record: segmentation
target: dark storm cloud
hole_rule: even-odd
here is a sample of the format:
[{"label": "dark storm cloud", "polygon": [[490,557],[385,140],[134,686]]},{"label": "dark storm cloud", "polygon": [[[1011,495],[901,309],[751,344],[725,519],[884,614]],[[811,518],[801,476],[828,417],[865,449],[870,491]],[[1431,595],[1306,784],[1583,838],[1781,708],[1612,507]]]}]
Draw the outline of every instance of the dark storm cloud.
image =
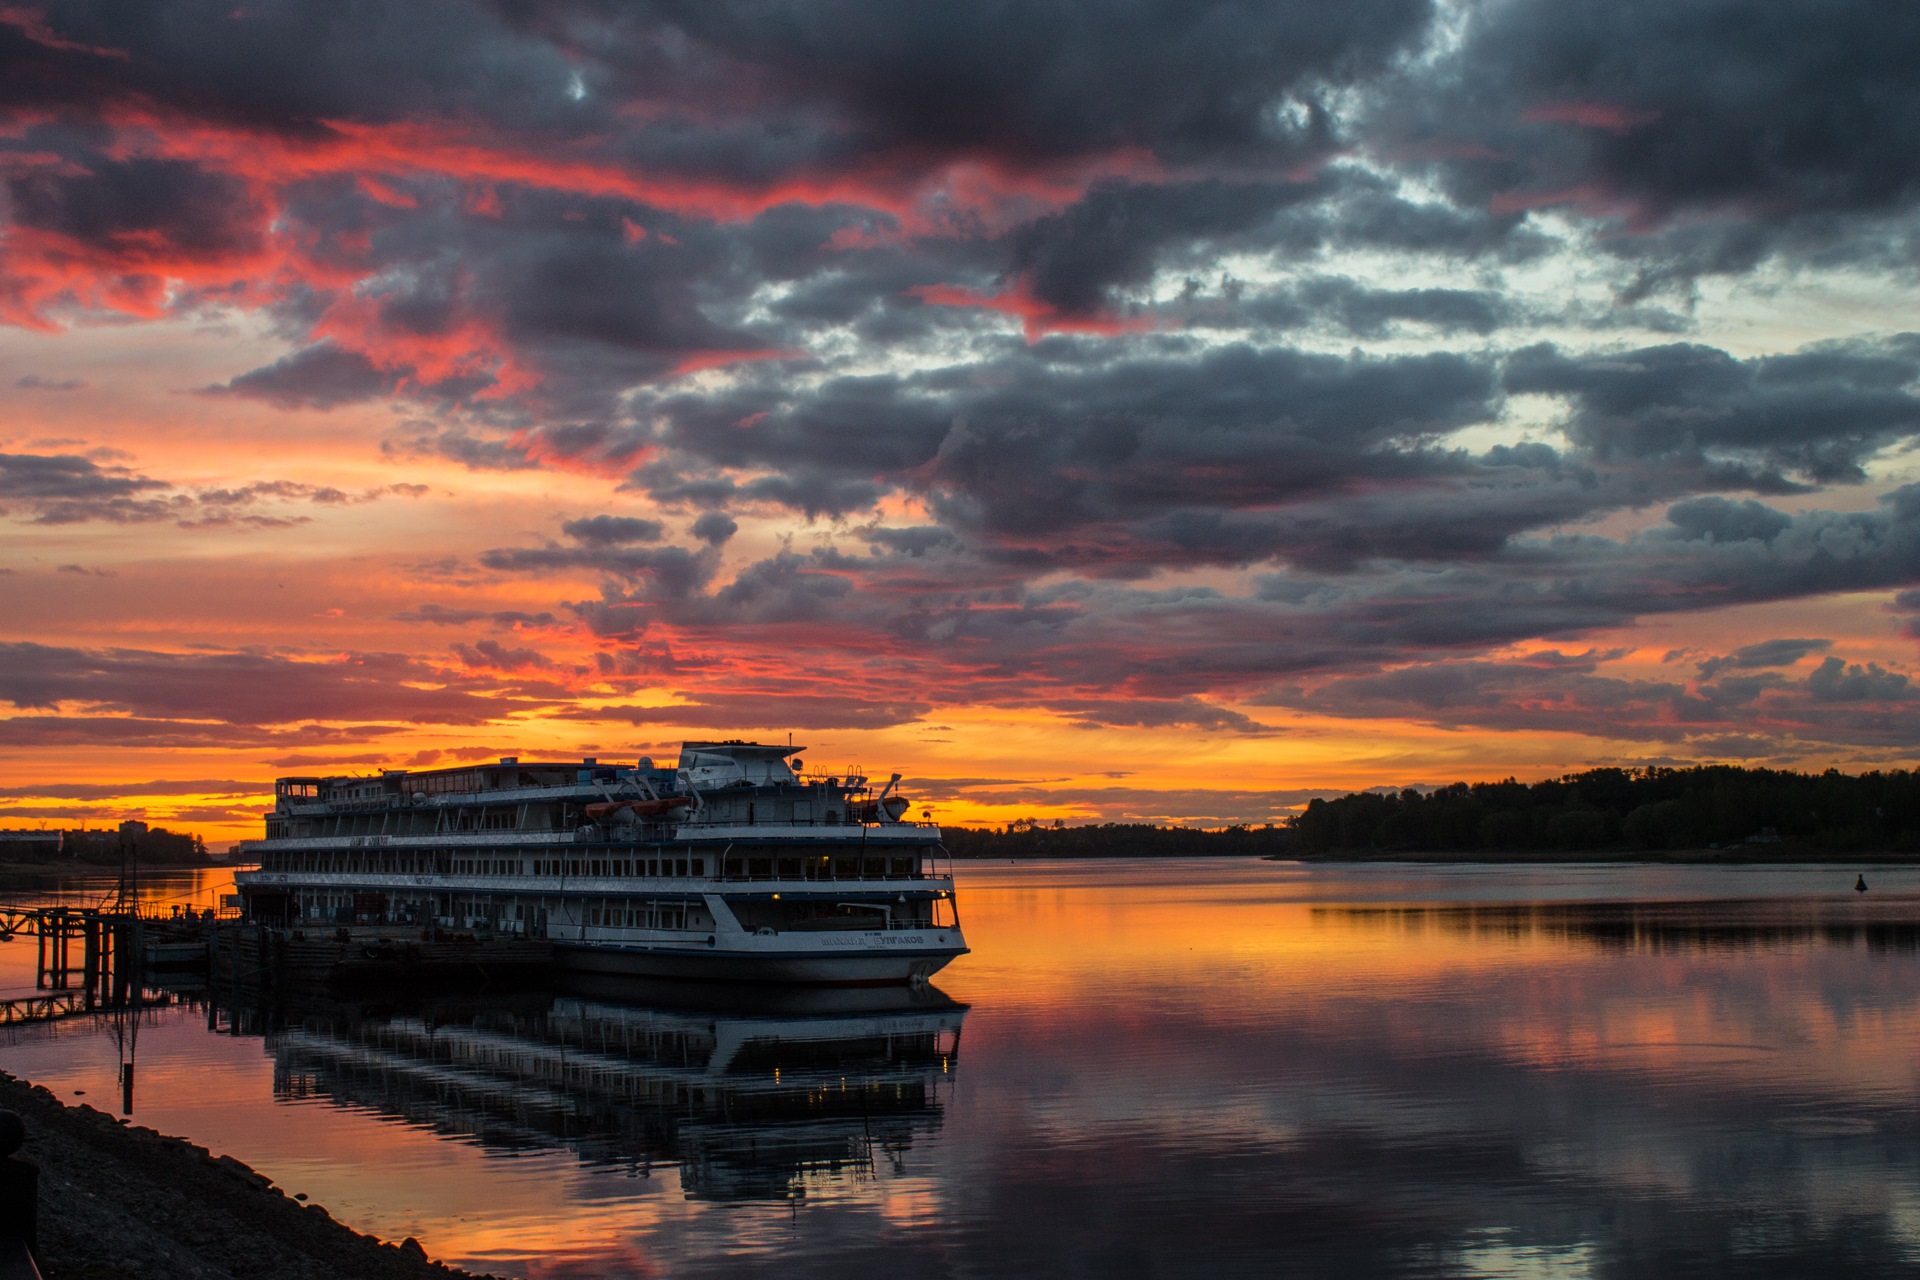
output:
[{"label": "dark storm cloud", "polygon": [[300,502],[323,506],[355,505],[394,495],[418,498],[428,492],[423,485],[398,483],[355,492],[291,481],[262,481],[231,489],[207,488],[185,493],[164,482],[78,455],[0,454],[0,515],[15,510],[28,514],[34,524],[61,525],[100,521],[124,524],[170,520],[183,528],[282,528],[308,522],[312,517],[268,515],[253,509],[266,502]]},{"label": "dark storm cloud", "polygon": [[928,705],[910,700],[881,700],[845,695],[827,696],[770,692],[700,695],[687,704],[662,706],[617,705],[608,707],[573,708],[557,713],[561,718],[597,721],[616,720],[639,726],[649,725],[705,727],[726,726],[732,729],[787,729],[804,730],[884,728],[913,722],[926,712]]},{"label": "dark storm cloud", "polygon": [[1920,336],[1905,334],[1884,340],[1839,342],[1743,361],[1711,346],[1679,345],[1574,357],[1545,344],[1516,351],[1507,361],[1503,380],[1508,391],[1562,396],[1570,405],[1569,434],[1599,461],[1657,461],[1663,465],[1702,466],[1713,460],[1737,459],[1820,483],[1860,481],[1867,457],[1920,428]]},{"label": "dark storm cloud", "polygon": [[1138,699],[1114,700],[1055,700],[1048,704],[1050,709],[1068,716],[1083,727],[1115,727],[1186,728],[1204,731],[1226,731],[1244,733],[1264,733],[1267,728],[1242,713],[1209,704],[1196,697],[1165,700]]},{"label": "dark storm cloud", "polygon": [[105,466],[79,455],[0,454],[0,511],[21,507],[33,511],[36,524],[64,524],[100,519],[123,523],[167,519],[178,514],[174,504],[152,494],[172,486],[121,467]]},{"label": "dark storm cloud", "polygon": [[454,110],[547,123],[563,119],[572,105],[562,93],[569,70],[563,55],[549,45],[518,39],[483,7],[458,0],[426,0],[395,11],[291,4],[242,9],[207,2],[128,7],[75,3],[46,5],[44,30],[51,40],[36,39],[25,24],[0,27],[0,104],[54,104],[82,111],[116,103],[137,103],[159,111],[297,136],[324,134],[322,121],[358,118],[391,119]]},{"label": "dark storm cloud", "polygon": [[[728,467],[765,466],[811,478],[827,460],[857,474],[843,479],[866,504],[877,495],[868,476],[887,473],[926,488],[945,524],[998,537],[1024,538],[1193,506],[1213,510],[1260,506],[1351,485],[1392,482],[1460,468],[1449,459],[1418,456],[1396,446],[1490,417],[1498,394],[1490,365],[1454,354],[1383,358],[1326,356],[1288,349],[1192,349],[1176,343],[1114,359],[1072,360],[1073,347],[1007,355],[986,379],[947,369],[923,375],[831,379],[801,399],[772,378],[713,396],[676,395],[643,402],[666,423],[665,438],[683,453]],[[807,500],[836,511],[824,476],[804,495],[764,484],[745,493],[802,508]],[[676,472],[654,467],[640,481],[657,496],[671,494]]]},{"label": "dark storm cloud", "polygon": [[1605,248],[1647,261],[1653,274],[1743,270],[1776,249],[1810,260],[1825,256],[1878,257],[1889,248],[1874,219],[1909,216],[1920,188],[1919,15],[1899,4],[1756,9],[1730,0],[1576,6],[1525,0],[1471,8],[1457,52],[1409,80],[1373,124],[1412,150],[1440,155],[1454,196],[1470,205],[1562,204],[1625,220],[1641,233],[1610,239]]},{"label": "dark storm cloud", "polygon": [[[299,662],[276,656],[242,652],[177,654],[127,649],[84,650],[20,642],[0,644],[0,699],[22,710],[51,710],[71,702],[144,720],[211,721],[239,725],[279,725],[307,719],[402,721],[412,723],[475,724],[502,713],[509,704],[478,696],[475,687],[458,687],[411,658],[388,654],[357,654],[329,661]],[[8,721],[9,733],[33,721],[17,717]]]},{"label": "dark storm cloud", "polygon": [[1385,335],[1397,321],[1427,325],[1441,333],[1468,332],[1486,335],[1515,319],[1514,310],[1501,296],[1490,292],[1439,288],[1388,290],[1366,287],[1350,279],[1334,277],[1311,280],[1297,290],[1292,301],[1304,316],[1338,325],[1357,336],[1375,338]]},{"label": "dark storm cloud", "polygon": [[1825,639],[1793,639],[1783,638],[1765,641],[1739,648],[1729,654],[1711,657],[1700,663],[1699,672],[1703,680],[1726,670],[1760,669],[1792,666],[1810,653],[1830,648],[1833,642]]},{"label": "dark storm cloud", "polygon": [[655,577],[679,592],[710,574],[710,568],[701,563],[696,553],[674,546],[646,549],[627,547],[550,547],[540,548],[511,548],[490,550],[481,554],[479,562],[487,568],[509,572],[541,572],[565,568],[587,569],[627,578]]},{"label": "dark storm cloud", "polygon": [[532,612],[509,610],[485,610],[463,609],[428,603],[392,616],[399,621],[446,626],[466,626],[478,621],[488,621],[495,630],[553,627],[559,622],[556,616],[549,611]]},{"label": "dark storm cloud", "polygon": [[664,527],[657,521],[633,517],[601,515],[563,522],[562,531],[567,537],[588,546],[619,546],[633,543],[659,541],[664,535]]},{"label": "dark storm cloud", "polygon": [[1807,678],[1808,690],[1825,702],[1857,702],[1871,700],[1877,702],[1909,701],[1914,694],[1910,678],[1905,674],[1884,670],[1876,664],[1850,664],[1838,657],[1828,656]]},{"label": "dark storm cloud", "polygon": [[366,356],[322,341],[270,364],[235,377],[221,387],[206,389],[261,400],[282,408],[308,407],[324,409],[392,394],[400,382],[396,373],[379,368]]},{"label": "dark storm cloud", "polygon": [[[1448,661],[1417,664],[1378,674],[1342,677],[1273,690],[1263,703],[1340,716],[1421,721],[1452,729],[1559,731],[1654,742],[1684,742],[1697,751],[1716,756],[1732,730],[1765,724],[1773,750],[1804,750],[1833,745],[1913,747],[1920,744],[1920,701],[1907,674],[1828,657],[1802,680],[1775,674],[1709,677],[1741,664],[1723,658],[1703,664],[1701,680],[1694,684],[1613,677],[1582,668],[1541,665],[1524,658],[1501,661]],[[1752,754],[1752,745],[1734,741],[1734,755]]]},{"label": "dark storm cloud", "polygon": [[208,171],[188,162],[134,158],[118,162],[90,156],[83,170],[36,170],[7,180],[6,189],[12,218],[18,226],[59,233],[83,245],[117,251],[130,241],[159,241],[188,256],[226,256],[258,247],[260,215],[243,183],[229,175]]},{"label": "dark storm cloud", "polygon": [[1285,205],[1310,199],[1323,191],[1322,184],[1232,184],[1210,181],[1180,185],[1102,183],[1066,210],[1026,224],[1011,236],[1011,267],[1041,300],[1067,314],[1092,312],[1107,302],[1110,288],[1142,284],[1156,271],[1167,248],[1175,244],[1191,252],[1199,243],[1237,239]]},{"label": "dark storm cloud", "polygon": [[691,535],[699,540],[714,546],[722,545],[736,533],[739,527],[737,522],[723,514],[715,512],[710,512],[696,519],[690,530]]},{"label": "dark storm cloud", "polygon": [[[892,649],[960,665],[924,668],[929,699],[999,700],[1051,706],[1072,718],[1091,698],[1187,712],[1187,723],[1246,730],[1231,714],[1202,719],[1210,704],[1174,701],[1267,683],[1276,674],[1363,671],[1425,655],[1436,661],[1543,635],[1574,635],[1655,614],[1794,598],[1838,590],[1892,589],[1920,581],[1920,498],[1903,489],[1870,512],[1806,512],[1732,538],[1726,526],[1669,521],[1625,540],[1588,536],[1518,537],[1493,552],[1439,565],[1387,558],[1336,573],[1296,570],[1268,577],[1251,598],[1199,587],[1148,589],[1084,580],[982,587],[982,574],[961,557],[957,563],[900,552],[866,555],[785,552],[745,567],[727,584],[673,598],[610,596],[598,605],[575,607],[602,634],[633,634],[654,622],[745,640],[776,633],[789,646],[831,636],[842,651]],[[1616,655],[1589,652],[1533,663],[1532,684],[1575,680],[1588,691],[1604,689],[1594,665]],[[1734,695],[1776,679],[1757,664],[1784,658],[1784,645],[1743,653],[1739,673],[1722,675],[1715,686],[1728,707],[1749,706]],[[1821,675],[1837,691],[1880,687],[1874,671]]]},{"label": "dark storm cloud", "polygon": [[1276,111],[1292,94],[1366,73],[1418,37],[1432,10],[1423,0],[1369,0],[1344,6],[1223,0],[1201,3],[1156,0],[1119,7],[1075,4],[1012,8],[987,0],[908,10],[868,0],[816,4],[782,0],[733,0],[719,3],[662,3],[649,8],[672,28],[767,78],[770,94],[809,99],[852,117],[875,145],[912,150],[978,150],[1029,161],[1123,146],[1148,146],[1171,160],[1267,154],[1290,133],[1314,135],[1314,115],[1283,119]]},{"label": "dark storm cloud", "polygon": [[0,788],[0,797],[87,801],[139,796],[176,795],[253,795],[272,790],[270,781],[251,782],[228,779],[200,779],[196,780],[156,780],[144,782],[106,783],[44,783]]},{"label": "dark storm cloud", "polygon": [[538,651],[530,648],[512,648],[490,639],[482,639],[471,644],[456,643],[450,647],[466,667],[477,669],[508,671],[555,668],[557,664]]},{"label": "dark storm cloud", "polygon": [[401,724],[367,723],[337,727],[322,724],[289,722],[285,728],[266,728],[220,721],[195,721],[88,713],[81,715],[24,715],[0,719],[7,742],[16,747],[87,747],[110,751],[119,746],[160,747],[210,747],[224,749],[246,746],[274,747],[317,746],[332,742],[357,744],[403,731]]}]

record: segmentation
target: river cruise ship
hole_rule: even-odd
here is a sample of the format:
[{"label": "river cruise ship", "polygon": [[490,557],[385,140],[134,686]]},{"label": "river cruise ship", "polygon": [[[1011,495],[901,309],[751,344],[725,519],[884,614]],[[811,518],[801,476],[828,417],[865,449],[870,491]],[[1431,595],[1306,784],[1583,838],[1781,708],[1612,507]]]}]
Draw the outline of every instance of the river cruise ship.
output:
[{"label": "river cruise ship", "polygon": [[258,866],[236,872],[236,886],[250,921],[290,927],[400,926],[546,939],[564,970],[611,975],[776,983],[871,985],[921,982],[965,950],[950,865],[935,824],[910,820],[897,775],[876,791],[865,776],[807,774],[796,748],[731,741],[686,743],[673,767],[602,763],[598,760],[527,762],[514,757],[460,768],[279,779],[264,839],[243,844],[239,856]]}]

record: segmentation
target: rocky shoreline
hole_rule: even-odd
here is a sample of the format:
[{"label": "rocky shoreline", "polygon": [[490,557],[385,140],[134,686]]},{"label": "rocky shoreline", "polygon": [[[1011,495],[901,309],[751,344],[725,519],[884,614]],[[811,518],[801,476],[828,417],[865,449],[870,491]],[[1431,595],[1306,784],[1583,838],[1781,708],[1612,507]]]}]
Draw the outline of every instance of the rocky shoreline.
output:
[{"label": "rocky shoreline", "polygon": [[66,1106],[48,1090],[0,1072],[0,1106],[20,1114],[28,1134],[20,1155],[40,1166],[39,1261],[47,1280],[335,1280],[491,1280],[432,1261],[412,1238],[395,1246],[350,1229],[317,1205],[298,1203],[246,1165],[180,1139],[128,1124],[86,1105]]}]

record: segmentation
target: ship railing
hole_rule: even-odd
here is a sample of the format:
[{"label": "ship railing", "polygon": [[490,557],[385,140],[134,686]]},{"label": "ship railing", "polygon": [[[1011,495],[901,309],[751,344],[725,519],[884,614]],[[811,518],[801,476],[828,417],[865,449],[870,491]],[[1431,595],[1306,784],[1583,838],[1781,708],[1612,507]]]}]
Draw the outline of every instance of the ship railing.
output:
[{"label": "ship railing", "polygon": [[801,827],[828,827],[882,832],[902,828],[914,829],[939,828],[936,821],[903,820],[894,822],[865,821],[841,819],[830,821],[820,817],[745,820],[737,817],[710,817],[700,816],[677,822],[673,825],[698,826],[758,826],[777,828],[792,826]]}]

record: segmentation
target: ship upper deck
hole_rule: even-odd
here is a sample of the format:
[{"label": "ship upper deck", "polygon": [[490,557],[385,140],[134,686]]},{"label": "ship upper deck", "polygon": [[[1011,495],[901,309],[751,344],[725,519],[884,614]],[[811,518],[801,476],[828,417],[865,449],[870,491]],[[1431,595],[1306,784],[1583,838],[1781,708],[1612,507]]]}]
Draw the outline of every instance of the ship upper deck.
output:
[{"label": "ship upper deck", "polygon": [[861,773],[805,773],[798,747],[739,742],[685,742],[679,760],[663,768],[644,756],[631,766],[589,757],[578,760],[526,760],[508,755],[492,762],[429,770],[391,769],[375,775],[290,776],[277,779],[275,808],[265,821],[267,841],[323,841],[360,838],[435,839],[485,832],[493,840],[663,840],[697,838],[777,839],[782,831],[797,839],[839,838],[845,828],[887,828],[889,833],[939,839],[928,811],[919,823],[904,820],[912,805],[896,792],[897,773],[876,793]]}]

